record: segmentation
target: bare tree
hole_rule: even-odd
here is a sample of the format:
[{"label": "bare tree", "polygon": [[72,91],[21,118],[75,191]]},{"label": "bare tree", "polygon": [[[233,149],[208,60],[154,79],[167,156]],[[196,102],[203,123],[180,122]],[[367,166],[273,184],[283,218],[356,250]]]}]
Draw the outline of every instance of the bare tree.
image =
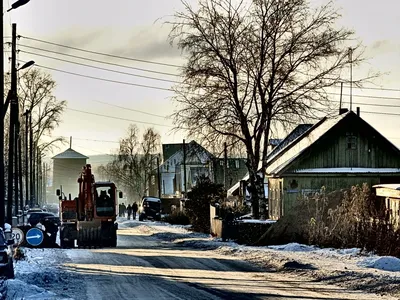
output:
[{"label": "bare tree", "polygon": [[[231,144],[240,143],[246,149],[247,163],[252,191],[253,209],[254,217],[259,218],[259,204],[264,198],[264,176],[267,163],[267,146],[271,130],[275,124],[294,124],[306,119],[318,117],[320,112],[326,112],[329,107],[329,89],[343,81],[341,74],[349,62],[347,42],[353,38],[353,32],[344,28],[338,28],[336,22],[340,16],[330,3],[313,10],[307,0],[262,0],[244,1],[222,0],[199,0],[196,9],[183,0],[184,10],[175,14],[170,35],[171,44],[175,42],[187,57],[187,64],[182,68],[183,82],[175,87],[176,93],[174,99],[179,107],[174,115],[176,128],[189,130],[189,134],[201,139],[203,143],[210,145],[227,141]],[[358,45],[353,50],[352,63],[357,66],[362,60]]]},{"label": "bare tree", "polygon": [[146,194],[146,183],[151,170],[156,167],[155,157],[160,152],[160,135],[151,128],[146,129],[141,139],[139,135],[139,130],[136,125],[129,125],[127,136],[120,141],[120,145],[118,153],[112,162],[104,166],[99,166],[99,171],[101,175],[116,182],[126,191],[130,198],[139,199]]},{"label": "bare tree", "polygon": [[[44,154],[49,151],[60,142],[64,142],[64,139],[59,137],[46,141],[43,140],[44,136],[49,137],[54,129],[60,124],[62,114],[65,110],[68,102],[57,100],[53,93],[57,83],[52,79],[51,75],[35,68],[32,68],[25,72],[20,76],[18,84],[18,92],[20,112],[22,114],[26,110],[30,110],[32,114],[32,125],[34,142],[39,146],[39,151]],[[23,135],[24,129],[25,119],[20,116],[21,128],[21,132]],[[5,79],[6,86],[10,87],[10,77],[8,74]]]}]

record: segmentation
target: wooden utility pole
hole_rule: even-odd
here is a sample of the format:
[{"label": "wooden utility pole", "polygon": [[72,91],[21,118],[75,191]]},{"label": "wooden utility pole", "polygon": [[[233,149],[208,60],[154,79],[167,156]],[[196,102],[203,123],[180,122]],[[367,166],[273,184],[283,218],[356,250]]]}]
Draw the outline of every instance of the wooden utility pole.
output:
[{"label": "wooden utility pole", "polygon": [[187,188],[186,171],[186,146],[185,139],[183,139],[183,165],[184,171],[183,169],[184,175],[184,188],[185,198],[186,196]]},{"label": "wooden utility pole", "polygon": [[30,113],[29,116],[29,157],[30,165],[29,169],[30,173],[30,207],[33,207],[34,203],[34,150],[33,139],[32,120],[32,113]]},{"label": "wooden utility pole", "polygon": [[228,164],[227,149],[227,144],[225,141],[224,146],[224,188],[227,189],[227,168]]},{"label": "wooden utility pole", "polygon": [[158,198],[162,199],[161,198],[161,185],[160,168],[160,154],[158,154],[157,157],[157,178],[158,194]]},{"label": "wooden utility pole", "polygon": [[25,159],[25,205],[28,205],[29,203],[29,178],[28,159],[28,152],[29,134],[28,136],[29,128],[29,115],[30,111],[28,110],[26,110],[24,114],[25,118],[25,149],[24,153]]}]

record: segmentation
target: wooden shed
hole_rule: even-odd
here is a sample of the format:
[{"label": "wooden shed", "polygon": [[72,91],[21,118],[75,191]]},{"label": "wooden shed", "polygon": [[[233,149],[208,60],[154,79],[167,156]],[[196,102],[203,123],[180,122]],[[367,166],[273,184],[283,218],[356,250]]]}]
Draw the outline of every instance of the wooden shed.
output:
[{"label": "wooden shed", "polygon": [[382,184],[400,182],[400,150],[384,137],[370,125],[354,112],[351,111],[331,118],[325,117],[296,139],[284,147],[280,151],[269,157],[266,173],[269,189],[269,208],[270,218],[277,219],[293,208],[300,197],[312,195],[319,191],[324,186],[328,192],[346,188],[359,184],[367,183],[371,186],[378,184]]}]

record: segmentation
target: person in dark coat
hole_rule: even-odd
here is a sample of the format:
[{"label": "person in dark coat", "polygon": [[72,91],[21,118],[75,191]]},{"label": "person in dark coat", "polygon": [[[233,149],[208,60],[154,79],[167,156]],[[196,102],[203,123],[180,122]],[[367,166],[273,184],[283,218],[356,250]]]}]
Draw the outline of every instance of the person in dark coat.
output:
[{"label": "person in dark coat", "polygon": [[132,206],[132,217],[134,221],[136,218],[136,214],[138,210],[138,206],[136,202],[134,202]]},{"label": "person in dark coat", "polygon": [[126,219],[130,220],[130,217],[132,213],[132,208],[130,204],[129,204],[127,208],[127,210],[128,218]]},{"label": "person in dark coat", "polygon": [[122,215],[120,216],[125,217],[126,209],[127,209],[124,203],[123,202],[121,207]]}]

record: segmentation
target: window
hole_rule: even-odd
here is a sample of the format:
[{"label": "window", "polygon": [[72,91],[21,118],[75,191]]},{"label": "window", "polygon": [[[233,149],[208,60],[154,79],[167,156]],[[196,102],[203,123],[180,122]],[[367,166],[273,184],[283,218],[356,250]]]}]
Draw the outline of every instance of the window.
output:
[{"label": "window", "polygon": [[347,145],[347,149],[352,150],[358,149],[357,148],[357,137],[351,133],[347,133],[346,136]]},{"label": "window", "polygon": [[224,165],[224,161],[222,160],[220,160],[220,166],[223,166]]},{"label": "window", "polygon": [[151,175],[151,185],[155,185],[155,175]]},{"label": "window", "polygon": [[235,166],[238,170],[240,168],[240,164],[239,160],[235,160]]}]

